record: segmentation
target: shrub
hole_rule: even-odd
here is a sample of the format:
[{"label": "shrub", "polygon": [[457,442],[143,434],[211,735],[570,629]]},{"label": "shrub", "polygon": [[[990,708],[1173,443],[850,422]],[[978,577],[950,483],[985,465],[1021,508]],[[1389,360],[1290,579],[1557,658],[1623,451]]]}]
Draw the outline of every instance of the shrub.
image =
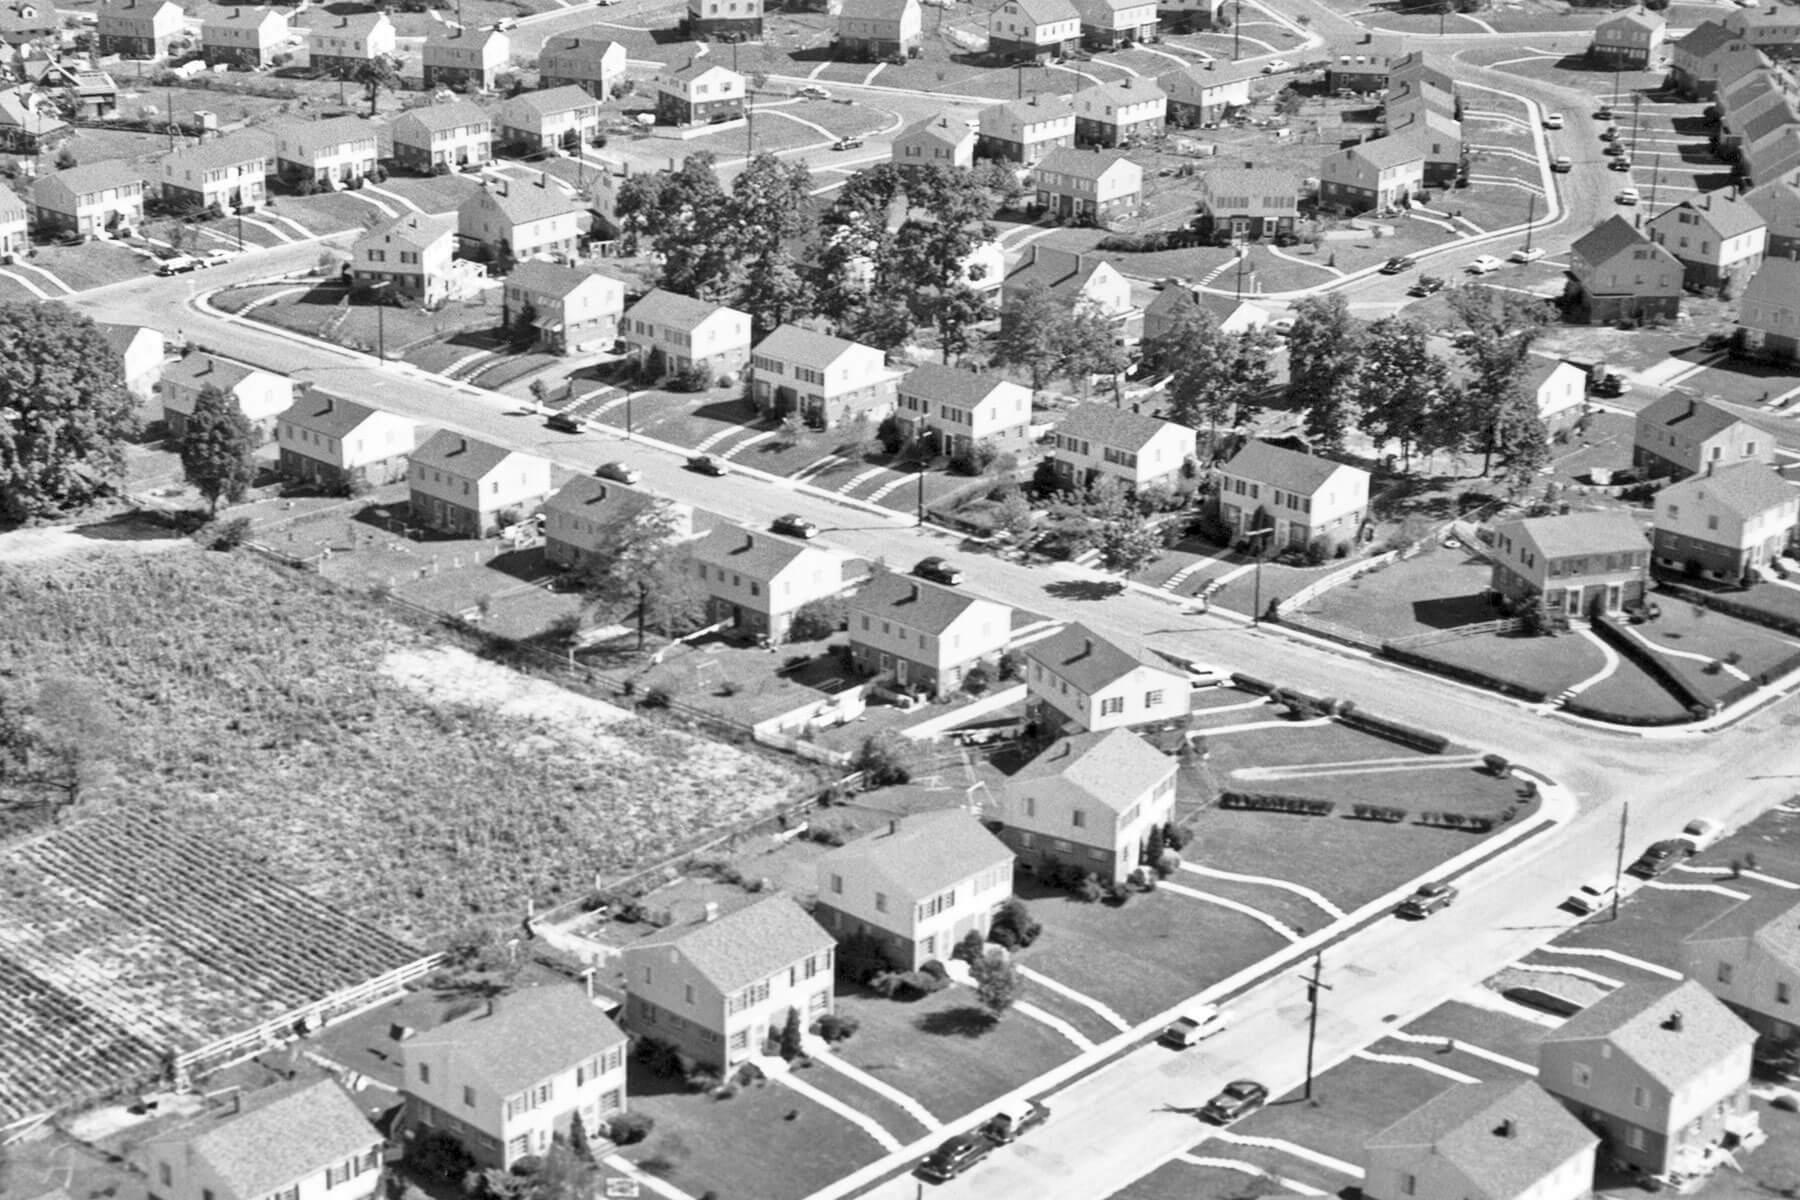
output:
[{"label": "shrub", "polygon": [[1407,815],[1407,810],[1402,807],[1358,803],[1352,805],[1352,815],[1358,819],[1395,823],[1403,821]]},{"label": "shrub", "polygon": [[1115,881],[1107,890],[1107,902],[1115,906],[1122,906],[1130,899],[1131,891],[1127,884],[1121,881]]},{"label": "shrub", "polygon": [[980,695],[990,688],[993,682],[993,673],[985,663],[978,662],[965,675],[962,688],[971,695]]},{"label": "shrub", "polygon": [[620,1145],[630,1145],[643,1141],[654,1127],[654,1119],[646,1114],[634,1111],[616,1114],[609,1119],[607,1128],[609,1139]]},{"label": "shrub", "polygon": [[1153,826],[1146,839],[1142,857],[1142,861],[1148,863],[1155,863],[1161,856],[1166,845],[1166,841],[1162,826]]},{"label": "shrub", "polygon": [[1275,793],[1255,793],[1226,791],[1221,793],[1218,802],[1220,808],[1283,812],[1305,815],[1326,816],[1335,809],[1334,801]]},{"label": "shrub", "polygon": [[1502,755],[1490,753],[1483,756],[1483,764],[1490,774],[1496,777],[1504,777],[1509,774],[1511,767],[1509,760]]},{"label": "shrub", "polygon": [[1165,848],[1169,850],[1180,851],[1188,842],[1188,836],[1186,832],[1172,822],[1167,822],[1162,829],[1162,837]]},{"label": "shrub", "polygon": [[1085,903],[1096,903],[1105,895],[1105,888],[1100,882],[1096,874],[1090,872],[1084,875],[1074,889],[1074,894],[1077,899]]},{"label": "shrub", "polygon": [[938,992],[948,985],[947,976],[940,976],[924,970],[903,972],[885,971],[874,976],[869,982],[871,989],[886,998],[910,1002]]},{"label": "shrub", "polygon": [[941,981],[947,982],[949,977],[947,970],[942,962],[936,959],[931,959],[920,965],[919,972],[933,976]]},{"label": "shrub", "polygon": [[1010,681],[1020,678],[1023,672],[1022,659],[1016,651],[1008,650],[999,657],[997,665],[998,678],[1003,681]]},{"label": "shrub", "polygon": [[[1015,898],[1006,901],[995,915],[990,932],[990,939],[1010,949],[1016,947],[1022,948],[1031,946],[1042,932],[1042,925],[1029,911],[1023,902]],[[997,936],[1003,933],[1012,939],[1010,945]]]},{"label": "shrub", "polygon": [[837,971],[840,976],[853,982],[862,983],[868,982],[878,975],[888,973],[888,965],[880,941],[867,931],[853,934],[840,943],[837,956]]},{"label": "shrub", "polygon": [[790,622],[788,640],[796,642],[825,640],[843,628],[847,620],[847,602],[841,595],[809,601],[796,610]]},{"label": "shrub", "polygon": [[790,1007],[787,1019],[782,1029],[779,1048],[781,1057],[791,1062],[802,1055],[802,1038],[803,1032],[799,1009]]},{"label": "shrub", "polygon": [[252,523],[248,517],[237,517],[229,519],[213,521],[204,526],[195,537],[209,549],[217,551],[231,551],[247,541],[252,530]]},{"label": "shrub", "polygon": [[971,930],[958,941],[951,953],[951,957],[971,964],[978,960],[984,953],[985,940],[979,931]]},{"label": "shrub", "polygon": [[868,786],[876,788],[910,782],[913,745],[894,730],[885,730],[866,737],[850,764],[853,770],[861,771]]},{"label": "shrub", "polygon": [[956,474],[973,477],[982,475],[993,465],[998,455],[997,450],[989,443],[984,441],[974,443],[950,458],[949,469]]},{"label": "shrub", "polygon": [[454,1136],[445,1131],[429,1127],[419,1131],[408,1147],[405,1157],[408,1165],[419,1173],[440,1179],[453,1180],[462,1178],[474,1165],[474,1160]]},{"label": "shrub", "polygon": [[680,392],[696,392],[708,390],[714,382],[710,367],[697,363],[692,364],[674,373],[667,384],[670,390]]},{"label": "shrub", "polygon": [[826,1014],[817,1023],[816,1032],[828,1044],[836,1044],[846,1040],[855,1034],[860,1026],[859,1020],[853,1016],[836,1014]]},{"label": "shrub", "polygon": [[1165,849],[1153,865],[1159,878],[1168,878],[1180,869],[1182,860],[1179,854],[1172,850]]},{"label": "shrub", "polygon": [[693,1067],[670,1041],[655,1037],[643,1037],[636,1046],[635,1055],[651,1074],[659,1078],[671,1078],[688,1075]]},{"label": "shrub", "polygon": [[708,1092],[720,1087],[723,1082],[722,1078],[718,1072],[709,1067],[697,1067],[686,1075],[684,1080],[687,1090],[692,1093]]}]

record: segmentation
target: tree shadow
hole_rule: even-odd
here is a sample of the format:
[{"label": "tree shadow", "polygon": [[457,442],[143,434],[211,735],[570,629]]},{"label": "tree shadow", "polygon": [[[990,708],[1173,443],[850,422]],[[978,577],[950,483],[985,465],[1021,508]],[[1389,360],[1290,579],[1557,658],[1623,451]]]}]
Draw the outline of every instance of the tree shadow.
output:
[{"label": "tree shadow", "polygon": [[1465,596],[1443,597],[1414,601],[1412,605],[1412,616],[1417,623],[1436,629],[1449,629],[1495,619],[1495,610],[1492,599],[1485,592]]},{"label": "tree shadow", "polygon": [[98,541],[126,542],[131,541],[164,540],[179,536],[179,532],[171,522],[137,513],[122,513],[100,521],[77,526],[74,532],[81,537]]},{"label": "tree shadow", "polygon": [[985,1009],[967,1005],[924,1014],[913,1023],[923,1033],[941,1036],[955,1036],[967,1038],[978,1038],[992,1030],[997,1022]]},{"label": "tree shadow", "polygon": [[1046,594],[1059,599],[1096,602],[1120,595],[1126,587],[1121,581],[1067,580],[1048,583],[1044,589]]}]

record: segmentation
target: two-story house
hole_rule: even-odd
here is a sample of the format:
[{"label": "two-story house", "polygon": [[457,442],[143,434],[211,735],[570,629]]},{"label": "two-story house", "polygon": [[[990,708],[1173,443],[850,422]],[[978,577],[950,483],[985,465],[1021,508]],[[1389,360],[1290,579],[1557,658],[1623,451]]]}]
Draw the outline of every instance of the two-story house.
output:
[{"label": "two-story house", "polygon": [[579,568],[619,545],[618,532],[629,527],[645,528],[652,520],[657,528],[666,528],[670,541],[689,541],[694,533],[693,510],[689,505],[673,503],[646,492],[589,475],[575,475],[545,503],[545,558],[562,569]]},{"label": "two-story house", "polygon": [[222,6],[208,9],[202,19],[200,35],[202,58],[210,66],[224,66],[247,70],[271,66],[275,57],[289,41],[292,35],[287,13],[282,10],[255,6]]},{"label": "two-story house", "polygon": [[1623,320],[1673,320],[1678,316],[1684,276],[1683,266],[1666,247],[1653,242],[1624,218],[1614,215],[1575,241],[1570,250],[1566,309],[1571,319],[1605,324]]},{"label": "two-story house", "polygon": [[1095,50],[1106,51],[1124,48],[1136,43],[1159,40],[1159,17],[1156,0],[1074,0],[1080,17],[1083,44]]},{"label": "two-story house", "polygon": [[1179,34],[1201,31],[1218,26],[1224,0],[1157,0],[1159,26],[1171,34]]},{"label": "two-story house", "polygon": [[1001,824],[996,834],[1015,852],[1020,865],[1038,873],[1051,866],[1078,866],[1107,883],[1124,880],[1140,863],[1152,829],[1168,824],[1173,814],[1177,761],[1125,728],[1079,734],[1052,743],[1005,781],[992,814]]},{"label": "two-story house", "polygon": [[1252,439],[1219,470],[1220,517],[1238,538],[1270,530],[1270,548],[1305,547],[1320,539],[1336,545],[1353,543],[1368,512],[1370,475],[1360,468]]},{"label": "two-story house", "polygon": [[826,853],[817,862],[818,897],[813,916],[841,943],[854,937],[872,937],[895,970],[917,970],[927,961],[947,959],[959,941],[971,931],[986,937],[995,912],[1011,897],[1015,855],[972,814],[962,808],[919,813],[891,821],[886,827]]},{"label": "two-story house", "polygon": [[656,119],[659,124],[683,127],[718,123],[743,117],[748,103],[745,77],[706,59],[697,58],[684,66],[661,73],[656,80]]},{"label": "two-story house", "polygon": [[267,128],[275,140],[275,169],[280,178],[291,186],[309,179],[315,184],[330,188],[346,186],[371,174],[377,163],[378,152],[377,125],[356,117],[341,117],[315,121],[284,120],[271,123]]},{"label": "two-story house", "polygon": [[[1783,179],[1792,181],[1800,177],[1800,131],[1791,124],[1781,124],[1758,137],[1748,138],[1740,149],[1738,168],[1747,186]],[[1763,114],[1772,122],[1785,121],[1785,114],[1779,111],[1773,114]],[[1749,124],[1752,129],[1764,119],[1759,118]]]},{"label": "two-story house", "polygon": [[356,239],[352,247],[352,285],[360,291],[382,286],[413,302],[429,307],[442,303],[457,291],[454,253],[456,248],[457,216],[449,213],[437,214],[409,211],[373,227]]},{"label": "two-story house", "polygon": [[1766,64],[1767,60],[1736,33],[1716,21],[1709,20],[1701,23],[1673,43],[1671,54],[1671,81],[1676,91],[1690,100],[1709,99],[1716,95],[1722,83],[1737,79]]},{"label": "two-story house", "polygon": [[1082,25],[1080,13],[1070,0],[1006,0],[992,12],[989,22],[989,52],[1003,62],[1044,62],[1062,58],[1075,49],[1081,39]]},{"label": "two-story house", "polygon": [[1728,280],[1741,288],[1764,258],[1767,241],[1767,223],[1754,206],[1727,188],[1682,201],[1652,218],[1646,225],[1652,240],[1670,250],[1682,265],[1684,286],[1693,289],[1724,287]]},{"label": "two-story house", "polygon": [[1464,154],[1463,134],[1460,122],[1433,107],[1424,97],[1415,94],[1415,98],[1390,104],[1385,114],[1389,138],[1412,143],[1423,156],[1422,182],[1427,188],[1451,187],[1462,169]]},{"label": "two-story house", "polygon": [[498,76],[506,70],[511,57],[510,38],[497,30],[474,31],[462,26],[453,26],[445,30],[435,30],[425,38],[421,52],[422,80],[426,90],[442,87],[457,90],[489,92],[495,90]]},{"label": "two-story house", "polygon": [[1792,60],[1800,50],[1800,15],[1787,4],[1765,2],[1729,11],[1722,19],[1724,25],[1750,45],[1776,58]]},{"label": "two-story house", "polygon": [[1135,493],[1156,485],[1173,487],[1196,450],[1196,431],[1174,422],[1101,403],[1083,403],[1070,408],[1056,425],[1051,453],[1056,479],[1062,488],[1081,490],[1092,486],[1107,476]]},{"label": "two-story house", "polygon": [[864,675],[891,680],[902,689],[942,696],[956,692],[974,665],[999,657],[1011,640],[1011,610],[1008,606],[953,588],[890,572],[879,572],[849,600],[848,632],[851,660]]},{"label": "two-story house", "polygon": [[234,400],[250,424],[259,443],[273,436],[280,416],[293,405],[294,387],[289,377],[203,352],[195,351],[163,367],[160,398],[169,439],[177,444],[186,435],[188,419],[192,416],[200,393],[209,387],[217,388]]},{"label": "two-story house", "polygon": [[655,381],[699,364],[709,371],[713,379],[740,371],[749,360],[751,341],[751,318],[738,309],[655,288],[626,310],[620,332],[644,376]]},{"label": "two-story house", "polygon": [[1671,391],[1641,410],[1634,421],[1633,464],[1645,478],[1682,478],[1740,462],[1753,461],[1771,464],[1776,443],[1772,435],[1716,404],[1686,393]]},{"label": "two-story house", "polygon": [[1604,68],[1619,68],[1625,70],[1644,70],[1656,63],[1661,55],[1666,29],[1666,21],[1662,14],[1641,9],[1626,9],[1603,19],[1594,29],[1587,52],[1589,59]]},{"label": "two-story house", "polygon": [[384,12],[365,12],[338,16],[334,19],[325,13],[307,28],[311,70],[323,76],[349,78],[362,66],[379,58],[394,58],[397,47],[396,28]]},{"label": "two-story house", "polygon": [[184,29],[185,15],[181,6],[169,0],[102,0],[97,12],[94,30],[96,52],[101,56],[117,55],[123,58],[142,59],[161,58],[169,53],[171,43]]},{"label": "two-story house", "polygon": [[150,1200],[256,1200],[329,1197],[333,1200],[368,1200],[376,1194],[384,1174],[384,1138],[337,1081],[330,1078],[284,1085],[213,1102],[204,1112],[149,1136],[136,1154]]},{"label": "two-story house", "polygon": [[402,1124],[413,1135],[429,1129],[453,1136],[479,1165],[507,1169],[522,1158],[546,1154],[555,1136],[567,1136],[577,1120],[588,1134],[600,1134],[611,1117],[626,1111],[626,1035],[578,985],[557,983],[523,988],[489,1000],[483,1009],[413,1035],[400,1043],[404,1106]]},{"label": "two-story house", "polygon": [[624,46],[610,37],[598,26],[571,33],[554,35],[546,41],[539,55],[540,89],[579,87],[596,100],[608,99],[625,79],[628,55]]},{"label": "two-story house", "polygon": [[1076,118],[1073,104],[1068,97],[1050,93],[1037,93],[1027,98],[985,107],[978,114],[978,133],[976,153],[981,157],[1028,166],[1033,165],[1054,149],[1073,146]]},{"label": "two-story house", "polygon": [[116,159],[106,159],[40,176],[31,189],[34,225],[41,231],[68,231],[87,237],[127,233],[141,225],[144,215],[144,182],[140,174],[126,163]]},{"label": "two-story house", "polygon": [[1754,187],[1743,198],[1763,217],[1766,227],[1766,260],[1800,259],[1800,186],[1789,180],[1777,180]]},{"label": "two-story house", "polygon": [[471,101],[459,99],[449,103],[431,104],[407,110],[395,119],[390,126],[393,157],[398,166],[423,174],[442,174],[487,164],[493,160],[493,123],[487,113]]},{"label": "two-story house", "polygon": [[174,210],[211,211],[221,214],[260,209],[267,203],[266,180],[273,163],[273,142],[265,135],[251,130],[179,151],[159,160],[162,203]]},{"label": "two-story house", "polygon": [[1137,212],[1143,197],[1143,170],[1123,152],[1059,148],[1047,152],[1031,170],[1037,206],[1048,216],[1092,223],[1105,229],[1115,219]]},{"label": "two-story house", "polygon": [[975,128],[963,119],[940,115],[915,122],[895,137],[891,150],[893,164],[903,170],[914,171],[934,167],[949,169],[967,169],[973,166],[978,135]]},{"label": "two-story house", "polygon": [[1069,734],[1132,727],[1185,718],[1190,711],[1192,689],[1186,676],[1166,666],[1151,665],[1076,622],[1025,647],[1028,718],[1046,732]]},{"label": "two-story house", "polygon": [[935,435],[943,452],[955,455],[966,453],[975,445],[985,443],[1002,452],[1018,452],[1030,444],[1031,390],[998,375],[927,363],[914,368],[899,381],[895,416],[906,439]]},{"label": "two-story house", "polygon": [[1198,176],[1203,233],[1229,232],[1234,240],[1257,240],[1295,233],[1303,180],[1299,171],[1281,167],[1258,166],[1247,162],[1240,165],[1211,167]]},{"label": "two-story house", "polygon": [[464,200],[456,212],[457,235],[465,254],[478,259],[517,263],[536,256],[570,259],[576,254],[588,214],[581,200],[545,175],[525,184],[506,178],[484,178],[484,186]]},{"label": "two-story house", "polygon": [[837,46],[841,55],[864,61],[910,57],[920,46],[922,38],[922,10],[918,0],[844,0],[837,14]]},{"label": "two-story house", "polygon": [[687,0],[687,13],[684,29],[688,36],[702,40],[727,35],[740,39],[761,40],[764,29],[764,0]]},{"label": "two-story house", "polygon": [[410,523],[464,538],[490,536],[508,521],[514,522],[528,515],[551,491],[551,464],[544,459],[487,443],[453,431],[442,429],[411,454],[408,473]]},{"label": "two-story house", "polygon": [[1083,89],[1073,97],[1076,113],[1076,142],[1079,147],[1119,148],[1160,136],[1164,130],[1168,99],[1153,80],[1129,78]]},{"label": "two-story house", "polygon": [[1324,82],[1327,91],[1340,95],[1349,93],[1361,96],[1381,92],[1387,88],[1390,65],[1403,57],[1405,40],[1398,35],[1366,31],[1359,38],[1335,43],[1329,50],[1324,71]]},{"label": "two-story house", "polygon": [[811,916],[787,895],[775,895],[721,915],[711,905],[700,922],[672,926],[628,945],[620,956],[627,990],[626,1024],[635,1035],[666,1040],[704,1065],[723,1070],[763,1052],[771,1038],[779,1038],[792,1012],[805,1028],[834,1011],[835,939]]},{"label": "two-story house", "polygon": [[1368,1200],[1455,1197],[1459,1200],[1587,1200],[1593,1193],[1598,1137],[1531,1079],[1454,1085],[1364,1142],[1362,1196]]},{"label": "two-story house", "polygon": [[692,552],[702,589],[708,597],[708,623],[729,622],[734,629],[772,643],[785,642],[795,612],[807,604],[841,592],[845,584],[844,563],[830,553],[804,543],[733,525],[720,525],[694,543]]},{"label": "two-story house", "polygon": [[0,148],[12,153],[34,155],[41,152],[67,133],[68,123],[61,119],[47,96],[18,90],[0,90]]},{"label": "two-story house", "polygon": [[580,86],[569,85],[518,94],[506,101],[499,109],[496,124],[499,142],[517,152],[528,153],[544,150],[574,150],[592,141],[600,127],[599,103]]},{"label": "two-story house", "polygon": [[1791,894],[1761,895],[1739,903],[1687,936],[1680,945],[1680,966],[1687,977],[1698,982],[1771,1043],[1792,1042],[1800,1022],[1795,1006],[1800,1005],[1800,903]]},{"label": "two-story house", "polygon": [[1644,531],[1630,514],[1616,509],[1507,520],[1494,528],[1490,588],[1517,606],[1541,601],[1547,612],[1574,618],[1616,613],[1642,602],[1647,591],[1650,547]]},{"label": "two-story house", "polygon": [[1746,138],[1746,125],[1770,112],[1780,112],[1791,123],[1794,112],[1793,97],[1787,79],[1772,68],[1753,72],[1739,79],[1725,82],[1716,101],[1719,119],[1712,135],[1713,147],[1727,156],[1739,149]]},{"label": "two-story house", "polygon": [[1537,360],[1528,365],[1521,382],[1524,392],[1535,401],[1538,414],[1548,429],[1564,428],[1581,414],[1587,403],[1588,371],[1567,360]]},{"label": "two-story house", "polygon": [[[96,322],[111,348],[123,382],[129,393],[140,402],[148,401],[159,385],[165,365],[166,350],[163,334],[158,330],[143,325]],[[5,196],[0,194],[0,220],[5,216]],[[4,237],[4,226],[0,224],[0,242]]]},{"label": "two-story house", "polygon": [[385,484],[403,478],[417,439],[417,424],[404,417],[365,405],[324,390],[303,387],[292,405],[277,416],[275,442],[278,449],[278,469],[285,479],[337,489]]},{"label": "two-story house", "polygon": [[536,330],[536,344],[554,353],[568,354],[612,346],[618,335],[626,288],[625,282],[605,273],[544,262],[524,262],[507,275],[503,292],[503,320],[509,328],[526,321]]},{"label": "two-story house", "polygon": [[1749,1099],[1749,1083],[1756,1032],[1694,980],[1626,983],[1545,1034],[1539,1046],[1539,1084],[1603,1138],[1612,1156],[1653,1176],[1705,1173],[1724,1139],[1760,1139],[1757,1115]]},{"label": "two-story house", "polygon": [[1398,209],[1423,188],[1425,150],[1415,138],[1384,137],[1362,142],[1347,148],[1331,151],[1320,162],[1320,204],[1350,214]]},{"label": "two-story house", "polygon": [[1067,312],[1082,309],[1122,322],[1133,312],[1130,284],[1116,268],[1099,256],[1049,248],[1033,243],[1026,246],[1023,255],[1002,281],[1002,320],[1006,319],[1005,307],[1029,293],[1040,289],[1054,297]]},{"label": "two-story house", "polygon": [[1229,336],[1267,327],[1274,318],[1267,308],[1234,297],[1196,291],[1181,285],[1164,286],[1143,312],[1142,341],[1146,347],[1184,327],[1187,321],[1197,318],[1215,325],[1220,333]]},{"label": "two-story house", "polygon": [[1167,98],[1166,120],[1169,125],[1185,129],[1213,127],[1250,103],[1250,82],[1258,76],[1255,66],[1210,60],[1203,64],[1178,69],[1158,77],[1156,82]]},{"label": "two-story house", "polygon": [[755,345],[751,357],[752,400],[759,411],[777,416],[795,411],[815,428],[831,428],[861,415],[875,422],[893,412],[900,372],[887,367],[883,351],[848,340],[790,324],[781,326]]},{"label": "two-story house", "polygon": [[1788,363],[1800,358],[1800,290],[1800,262],[1791,257],[1776,258],[1772,255],[1760,265],[1740,296],[1737,336],[1741,350],[1751,355]]},{"label": "two-story house", "polygon": [[1653,546],[1657,565],[1695,577],[1711,578],[1736,584],[1789,551],[1800,519],[1800,491],[1765,463],[1750,461],[1720,467],[1663,488],[1655,497]]}]

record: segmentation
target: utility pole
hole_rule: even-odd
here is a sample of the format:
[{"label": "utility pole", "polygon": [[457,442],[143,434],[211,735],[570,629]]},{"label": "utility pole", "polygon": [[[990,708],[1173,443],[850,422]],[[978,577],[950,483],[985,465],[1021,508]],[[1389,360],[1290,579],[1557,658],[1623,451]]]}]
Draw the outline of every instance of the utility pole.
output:
[{"label": "utility pole", "polygon": [[925,482],[927,470],[925,463],[921,462],[918,473],[917,503],[916,522],[917,526],[922,527],[924,523],[925,509]]},{"label": "utility pole", "polygon": [[1611,108],[1616,111],[1620,101],[1620,74],[1622,67],[1622,59],[1615,55],[1615,63],[1613,96]]},{"label": "utility pole", "polygon": [[1315,955],[1312,976],[1306,980],[1308,1001],[1310,1005],[1308,1029],[1304,1092],[1303,1097],[1309,1104],[1314,1102],[1313,1092],[1316,1037],[1319,1012],[1320,990],[1331,991],[1331,985],[1322,984],[1322,952]]},{"label": "utility pole", "polygon": [[1531,191],[1528,195],[1528,215],[1526,224],[1527,232],[1525,248],[1528,252],[1531,248],[1533,228],[1535,217],[1535,203],[1536,193]]},{"label": "utility pole", "polygon": [[[1254,628],[1260,623],[1262,606],[1260,601],[1262,566],[1267,547],[1264,543],[1257,554],[1254,578],[1253,608],[1251,616],[1251,624]],[[1245,539],[1267,536],[1272,537],[1276,530],[1272,525],[1258,529],[1247,531],[1242,535]]]},{"label": "utility pole", "polygon": [[1629,815],[1629,801],[1623,804],[1621,815],[1619,836],[1616,854],[1615,875],[1609,920],[1616,920],[1620,902],[1620,888],[1623,873]]},{"label": "utility pole", "polygon": [[1641,122],[1640,117],[1642,98],[1642,92],[1634,92],[1634,113],[1632,121],[1633,125],[1630,146],[1630,157],[1635,160],[1637,152],[1639,129]]},{"label": "utility pole", "polygon": [[1648,206],[1653,212],[1656,205],[1656,199],[1660,173],[1660,151],[1653,155],[1653,169]]},{"label": "utility pole", "polygon": [[1240,57],[1242,2],[1238,0],[1233,7],[1233,49],[1232,62],[1238,62]]}]

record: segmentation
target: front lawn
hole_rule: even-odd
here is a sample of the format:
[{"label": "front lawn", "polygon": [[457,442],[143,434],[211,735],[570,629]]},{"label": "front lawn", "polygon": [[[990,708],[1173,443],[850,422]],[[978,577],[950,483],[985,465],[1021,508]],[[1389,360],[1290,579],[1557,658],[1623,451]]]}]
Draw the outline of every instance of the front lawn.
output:
[{"label": "front lawn", "polygon": [[1538,1047],[1546,1031],[1544,1027],[1508,1013],[1449,1000],[1406,1026],[1405,1032],[1414,1035],[1455,1040],[1533,1065],[1537,1063]]},{"label": "front lawn", "polygon": [[1765,1200],[1769,1197],[1800,1194],[1800,1116],[1792,1111],[1777,1108],[1766,1100],[1758,1097],[1755,1107],[1768,1140],[1747,1155],[1739,1150],[1736,1155],[1741,1171],[1719,1169],[1705,1185],[1708,1200]]},{"label": "front lawn", "polygon": [[[1627,626],[1656,646],[1689,654],[1700,654],[1714,662],[1732,663],[1753,681],[1765,675],[1772,680],[1786,664],[1789,668],[1800,649],[1771,629],[1671,597],[1660,598],[1660,616],[1641,625]],[[1711,696],[1717,699],[1745,682],[1725,670],[1708,671],[1707,665],[1690,659],[1682,663]]]},{"label": "front lawn", "polygon": [[[1777,808],[1763,814],[1697,857],[1695,865],[1728,866],[1734,861],[1781,879],[1800,883],[1800,814]],[[1744,884],[1721,879],[1728,886],[1748,891]]]},{"label": "front lawn", "polygon": [[1384,640],[1495,619],[1495,612],[1485,595],[1492,571],[1485,558],[1466,552],[1441,548],[1419,553],[1405,560],[1370,567],[1364,573],[1323,593],[1299,611],[1362,631]]},{"label": "front lawn", "polygon": [[[1678,699],[1660,682],[1635,663],[1621,656],[1617,667],[1611,675],[1579,694],[1571,703],[1601,714],[1601,718],[1628,724],[1656,725],[1680,723],[1692,719],[1685,703]],[[1565,636],[1552,639],[1523,639],[1530,641],[1562,643],[1570,640]]]},{"label": "front lawn", "polygon": [[318,282],[295,291],[261,285],[246,289],[234,288],[220,294],[216,303],[229,311],[240,310],[256,299],[266,300],[245,312],[249,318],[309,336],[370,352],[383,347],[388,358],[402,358],[412,348],[491,328],[499,314],[480,299],[450,302],[434,312],[408,306],[375,304],[350,295],[334,282]]},{"label": "front lawn", "polygon": [[[1205,747],[1212,754],[1207,764],[1222,787],[1230,785],[1226,776],[1247,769],[1360,763],[1374,760],[1424,762],[1439,757],[1366,733],[1334,720],[1324,724],[1248,731],[1208,738]],[[1262,720],[1265,715],[1254,712],[1251,719]],[[1453,746],[1446,753],[1457,752]]]},{"label": "front lawn", "polygon": [[[1597,674],[1606,665],[1603,653],[1583,636],[1571,633],[1553,636],[1483,633],[1407,648],[1411,653],[1456,667],[1467,668],[1522,687],[1536,689],[1552,699],[1567,688]],[[1613,679],[1620,681],[1622,696],[1634,697],[1644,689],[1640,686],[1622,686],[1647,684],[1659,691],[1663,689],[1628,661],[1622,660]],[[1602,684],[1582,694],[1582,702],[1591,702]],[[1653,702],[1655,698],[1645,694],[1644,701]]]},{"label": "front lawn", "polygon": [[[1558,939],[1556,944],[1574,947],[1607,949],[1673,969],[1679,969],[1681,940],[1740,901],[1712,892],[1644,887],[1621,903],[1617,920],[1593,918]],[[1727,888],[1754,895],[1756,886],[1682,872],[1672,872],[1664,881],[1688,884],[1715,882]],[[1618,963],[1584,960],[1581,964],[1604,975],[1630,969]],[[1652,834],[1664,837],[1664,831],[1642,831],[1633,838],[1632,845],[1648,844]],[[1566,965],[1575,960],[1551,954],[1544,960]]]},{"label": "front lawn", "polygon": [[1451,1086],[1457,1086],[1452,1079],[1415,1067],[1350,1058],[1314,1080],[1314,1105],[1305,1101],[1297,1089],[1234,1127],[1234,1133],[1287,1140],[1352,1163],[1362,1163],[1364,1142],[1373,1134],[1389,1127]]},{"label": "front lawn", "polygon": [[[784,644],[772,652],[720,639],[672,648],[663,662],[636,677],[640,689],[658,688],[683,703],[748,725],[822,701],[858,682],[824,641]],[[808,665],[793,671],[782,670],[791,658],[809,659]]]},{"label": "front lawn", "polygon": [[[90,241],[78,246],[45,245],[36,247],[31,260],[32,265],[49,272],[78,292],[150,274],[155,266],[152,261],[114,242]],[[56,289],[49,287],[31,271],[20,271],[16,273],[46,289],[54,300],[57,295]]]}]

